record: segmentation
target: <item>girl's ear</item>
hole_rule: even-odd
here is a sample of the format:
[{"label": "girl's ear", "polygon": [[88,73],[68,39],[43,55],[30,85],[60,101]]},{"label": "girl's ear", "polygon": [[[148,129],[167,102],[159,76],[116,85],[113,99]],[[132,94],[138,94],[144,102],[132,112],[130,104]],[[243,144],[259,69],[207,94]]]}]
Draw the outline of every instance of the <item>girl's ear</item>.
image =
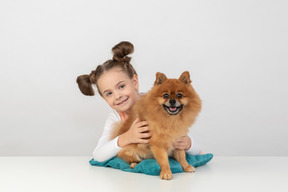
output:
[{"label": "girl's ear", "polygon": [[132,82],[134,86],[137,91],[139,90],[139,85],[138,76],[135,74],[134,73],[132,80]]}]

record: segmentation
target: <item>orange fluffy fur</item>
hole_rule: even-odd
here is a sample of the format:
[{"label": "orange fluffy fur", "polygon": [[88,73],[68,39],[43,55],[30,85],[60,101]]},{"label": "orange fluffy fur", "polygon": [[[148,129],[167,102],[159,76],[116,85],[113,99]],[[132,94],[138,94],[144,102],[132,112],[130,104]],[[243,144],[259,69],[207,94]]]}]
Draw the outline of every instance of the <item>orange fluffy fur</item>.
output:
[{"label": "orange fluffy fur", "polygon": [[[174,149],[172,145],[179,137],[187,135],[189,127],[193,124],[197,116],[201,109],[201,101],[198,95],[192,87],[189,72],[184,71],[178,79],[168,79],[163,73],[156,73],[156,80],[151,90],[141,97],[141,99],[132,107],[127,120],[122,123],[117,125],[117,127],[112,135],[113,138],[124,133],[129,129],[136,118],[139,117],[141,121],[145,119],[148,123],[150,132],[152,133],[149,144],[130,144],[124,147],[117,155],[131,165],[129,166],[133,169],[141,160],[149,158],[155,158],[160,166],[161,167],[161,171],[160,175],[161,179],[172,179],[172,173],[170,169],[168,158],[169,155],[176,159],[181,165],[185,172],[195,172],[194,167],[188,164],[185,157],[185,150]],[[171,99],[178,104],[182,106],[182,110],[177,113],[172,115],[167,112],[163,106],[163,104],[168,104]]]}]

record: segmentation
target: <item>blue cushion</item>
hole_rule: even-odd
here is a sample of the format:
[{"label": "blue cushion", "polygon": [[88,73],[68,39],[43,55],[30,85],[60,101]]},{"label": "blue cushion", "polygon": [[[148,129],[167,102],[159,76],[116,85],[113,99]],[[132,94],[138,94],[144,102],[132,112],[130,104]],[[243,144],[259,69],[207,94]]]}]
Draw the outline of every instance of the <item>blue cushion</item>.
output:
[{"label": "blue cushion", "polygon": [[[134,169],[131,169],[129,164],[127,163],[123,160],[117,157],[115,157],[103,162],[94,161],[94,159],[93,159],[89,161],[90,165],[94,166],[111,167],[116,169],[120,169],[120,170],[129,172],[142,173],[149,175],[160,175],[160,167],[156,160],[154,159],[146,159],[137,164]],[[194,156],[187,154],[186,155],[186,159],[188,163],[194,167],[196,167],[204,165],[210,161],[213,157],[213,154],[207,153],[209,154],[206,154]],[[174,159],[170,157],[169,156],[169,160],[170,168],[172,173],[176,173],[183,172],[182,168],[179,162]]]}]

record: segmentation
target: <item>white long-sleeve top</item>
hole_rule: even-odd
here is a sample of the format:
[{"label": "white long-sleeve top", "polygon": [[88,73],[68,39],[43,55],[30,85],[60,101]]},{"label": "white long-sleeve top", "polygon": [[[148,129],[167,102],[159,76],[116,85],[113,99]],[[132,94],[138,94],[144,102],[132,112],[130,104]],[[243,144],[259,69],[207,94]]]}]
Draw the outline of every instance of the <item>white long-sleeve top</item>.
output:
[{"label": "white long-sleeve top", "polygon": [[[118,146],[117,141],[118,143],[118,138],[119,136],[110,141],[110,138],[111,132],[114,126],[114,124],[121,121],[121,118],[117,111],[113,110],[109,115],[107,118],[102,135],[99,140],[97,145],[93,152],[93,157],[95,161],[103,162],[117,155],[120,151],[122,148]],[[191,141],[191,148],[187,151],[186,152],[191,155],[198,155],[202,152],[201,151],[199,144],[194,140],[191,134],[191,131],[189,131],[188,136],[190,137]]]}]

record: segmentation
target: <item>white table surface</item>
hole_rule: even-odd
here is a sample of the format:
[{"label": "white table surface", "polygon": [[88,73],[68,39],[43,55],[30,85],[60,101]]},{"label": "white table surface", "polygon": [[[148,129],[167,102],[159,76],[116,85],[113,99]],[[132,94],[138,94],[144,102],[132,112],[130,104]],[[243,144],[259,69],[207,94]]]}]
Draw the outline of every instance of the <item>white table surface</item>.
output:
[{"label": "white table surface", "polygon": [[136,173],[130,173],[121,171],[116,169],[90,166],[89,161],[92,157],[0,157],[0,192],[21,192],[25,191],[50,192],[64,191],[74,192],[97,191],[114,192],[123,191],[127,192],[131,191],[136,192],[144,191],[147,192],[160,191],[182,192],[189,191],[193,192],[200,191],[246,191],[251,191],[255,192],[262,191],[288,191],[288,157],[224,157],[216,156],[206,165],[196,168],[196,173],[178,173],[173,175],[173,179],[169,181],[162,180],[157,176],[152,176]]}]

